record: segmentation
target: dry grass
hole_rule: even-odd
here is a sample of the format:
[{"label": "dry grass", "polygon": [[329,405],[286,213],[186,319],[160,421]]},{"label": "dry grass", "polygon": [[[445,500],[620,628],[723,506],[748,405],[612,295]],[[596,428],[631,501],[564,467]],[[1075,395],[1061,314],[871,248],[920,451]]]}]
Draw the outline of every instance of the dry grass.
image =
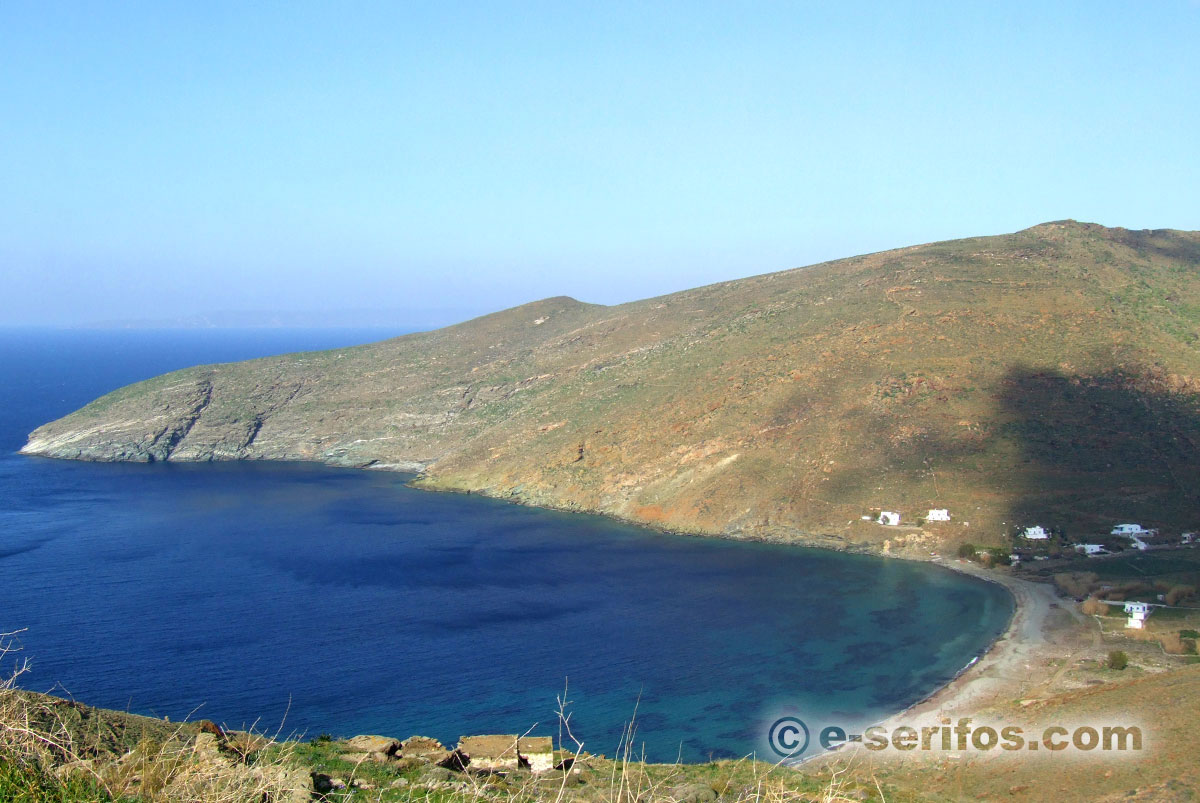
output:
[{"label": "dry grass", "polygon": [[[340,761],[340,786],[321,796],[313,793],[313,745],[250,733],[224,733],[214,726],[169,723],[98,710],[17,689],[17,681],[28,669],[13,633],[0,634],[0,664],[6,671],[0,686],[0,800],[9,801],[193,803],[299,803],[312,800],[341,801],[464,803],[471,801],[512,801],[516,803],[650,803],[655,800],[676,803],[796,803],[886,800],[882,788],[871,779],[851,779],[848,765],[814,775],[750,758],[704,765],[648,764],[637,751],[636,709],[621,737],[618,754],[613,760],[589,755],[572,730],[566,690],[558,700],[560,766],[544,774],[426,773],[429,767],[406,768]],[[111,726],[123,717],[153,724],[140,729]],[[87,709],[91,718],[78,716],[79,709]],[[329,747],[336,762],[336,747]]]},{"label": "dry grass", "polygon": [[0,634],[0,665],[12,664],[0,686],[0,759],[16,789],[0,789],[0,797],[14,797],[18,791],[28,800],[138,800],[150,802],[189,801],[196,803],[265,803],[308,800],[308,774],[293,767],[288,750],[263,750],[274,741],[254,734],[220,739],[210,733],[194,733],[195,728],[178,725],[163,738],[145,737],[124,754],[102,752],[46,698],[19,691],[15,683],[29,668],[17,655],[16,633]]}]

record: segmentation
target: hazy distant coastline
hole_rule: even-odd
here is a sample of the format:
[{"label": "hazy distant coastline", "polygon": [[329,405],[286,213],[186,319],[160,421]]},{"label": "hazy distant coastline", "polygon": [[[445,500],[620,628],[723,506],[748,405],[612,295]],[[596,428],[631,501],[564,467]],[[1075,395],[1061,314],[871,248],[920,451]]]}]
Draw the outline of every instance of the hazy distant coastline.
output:
[{"label": "hazy distant coastline", "polygon": [[397,309],[349,309],[325,311],[217,311],[158,318],[125,318],[88,321],[69,328],[103,330],[126,329],[204,329],[227,328],[384,328],[412,332],[440,327],[481,314],[474,309],[444,309],[424,310],[418,313]]}]

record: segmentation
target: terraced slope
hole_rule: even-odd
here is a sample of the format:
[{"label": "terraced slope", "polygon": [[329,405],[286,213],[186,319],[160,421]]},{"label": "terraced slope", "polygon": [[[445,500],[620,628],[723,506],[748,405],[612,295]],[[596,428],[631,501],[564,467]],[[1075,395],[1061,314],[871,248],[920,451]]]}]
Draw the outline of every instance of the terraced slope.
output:
[{"label": "terraced slope", "polygon": [[[598,511],[678,530],[810,541],[854,547],[922,550],[961,539],[986,542],[1017,519],[1092,529],[1116,519],[1172,528],[1200,523],[1200,232],[1118,230],[1065,220],[1006,235],[922,245],[740,280],[608,308],[555,297],[443,329],[347,349],[192,368],[123,388],[31,433],[25,453],[88,460],[280,459],[422,471],[420,485],[474,491],[540,505]],[[901,511],[907,523],[931,507],[949,507],[955,520],[918,531],[880,528],[859,519],[871,507]]]}]

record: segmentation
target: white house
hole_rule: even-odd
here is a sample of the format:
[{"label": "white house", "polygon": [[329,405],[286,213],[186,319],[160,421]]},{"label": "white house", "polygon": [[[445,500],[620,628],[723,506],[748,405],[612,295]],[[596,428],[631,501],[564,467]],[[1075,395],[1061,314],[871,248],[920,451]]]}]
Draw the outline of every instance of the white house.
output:
[{"label": "white house", "polygon": [[1025,528],[1022,537],[1029,540],[1046,540],[1050,537],[1045,529],[1039,525]]},{"label": "white house", "polygon": [[927,514],[926,521],[950,521],[950,514],[948,509],[930,509]]},{"label": "white house", "polygon": [[1181,534],[1181,544],[1191,544],[1195,542],[1197,534],[1193,532],[1189,532]]},{"label": "white house", "polygon": [[1097,555],[1107,554],[1107,550],[1102,545],[1096,544],[1079,544],[1075,546],[1075,550],[1089,557],[1099,556]]},{"label": "white house", "polygon": [[888,511],[882,511],[876,521],[880,524],[891,526],[899,525],[901,517],[899,513]]},{"label": "white house", "polygon": [[1118,524],[1112,529],[1111,534],[1115,536],[1124,536],[1128,537],[1142,535],[1149,535],[1153,532],[1144,528],[1139,524],[1130,524]]},{"label": "white house", "polygon": [[1142,602],[1126,602],[1124,606],[1124,610],[1128,615],[1126,627],[1136,629],[1143,629],[1145,620],[1150,612],[1150,604]]}]

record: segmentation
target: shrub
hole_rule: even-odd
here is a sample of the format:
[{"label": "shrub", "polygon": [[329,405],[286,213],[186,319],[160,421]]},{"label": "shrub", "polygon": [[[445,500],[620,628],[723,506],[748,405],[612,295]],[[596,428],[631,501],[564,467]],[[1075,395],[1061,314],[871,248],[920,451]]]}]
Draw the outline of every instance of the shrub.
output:
[{"label": "shrub", "polygon": [[1165,595],[1165,601],[1167,605],[1174,606],[1185,600],[1190,598],[1195,595],[1196,591],[1195,586],[1185,585],[1175,585]]},{"label": "shrub", "polygon": [[1120,671],[1125,669],[1128,665],[1128,655],[1123,651],[1119,650],[1109,651],[1106,662],[1106,666],[1110,669]]},{"label": "shrub", "polygon": [[1193,639],[1200,639],[1200,632],[1192,629],[1181,629],[1179,632],[1180,637],[1184,638]]},{"label": "shrub", "polygon": [[1105,615],[1108,611],[1108,606],[1096,597],[1092,596],[1085,600],[1081,605],[1081,612],[1086,615],[1099,616]]},{"label": "shrub", "polygon": [[976,547],[969,543],[965,543],[960,545],[957,552],[959,558],[961,558],[973,560],[977,553]]},{"label": "shrub", "polygon": [[1086,597],[1092,595],[1092,591],[1099,579],[1098,575],[1092,572],[1066,572],[1053,575],[1055,583],[1064,594],[1073,597]]}]

